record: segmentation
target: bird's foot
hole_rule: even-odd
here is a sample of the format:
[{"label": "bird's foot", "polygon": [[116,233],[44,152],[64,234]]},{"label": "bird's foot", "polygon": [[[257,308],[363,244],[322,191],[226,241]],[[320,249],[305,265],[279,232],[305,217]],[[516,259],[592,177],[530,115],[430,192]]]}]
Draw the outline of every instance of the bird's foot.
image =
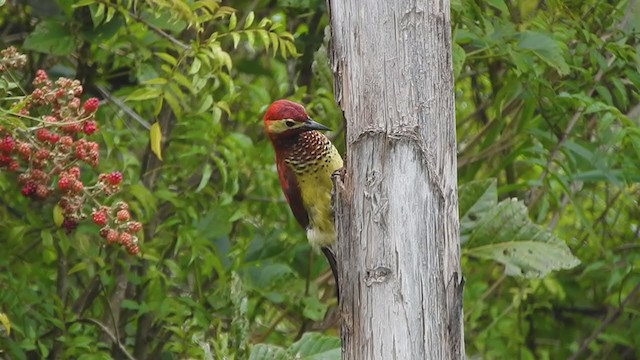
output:
[{"label": "bird's foot", "polygon": [[333,185],[331,192],[331,209],[332,217],[334,216],[335,212],[337,196],[337,191],[343,192],[344,188],[344,179],[346,175],[346,167],[343,166],[339,169],[333,172],[331,176],[332,181]]}]

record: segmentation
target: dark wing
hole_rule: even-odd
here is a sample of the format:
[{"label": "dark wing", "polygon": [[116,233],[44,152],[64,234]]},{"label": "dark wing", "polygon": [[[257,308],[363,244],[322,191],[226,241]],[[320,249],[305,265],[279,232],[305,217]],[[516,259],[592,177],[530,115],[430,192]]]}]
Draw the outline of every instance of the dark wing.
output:
[{"label": "dark wing", "polygon": [[300,225],[305,229],[309,223],[308,213],[304,207],[301,192],[296,179],[295,174],[284,162],[278,159],[277,162],[277,169],[281,186],[287,201],[292,211],[294,216]]}]

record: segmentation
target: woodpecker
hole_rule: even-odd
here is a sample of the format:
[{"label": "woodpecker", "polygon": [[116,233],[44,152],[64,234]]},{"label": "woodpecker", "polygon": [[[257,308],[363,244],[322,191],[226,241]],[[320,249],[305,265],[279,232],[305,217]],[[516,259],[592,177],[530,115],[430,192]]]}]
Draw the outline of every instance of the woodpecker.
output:
[{"label": "woodpecker", "polygon": [[343,167],[343,161],[338,151],[327,137],[319,131],[331,130],[329,128],[311,119],[307,114],[303,106],[288,100],[277,100],[268,107],[264,117],[265,131],[271,142],[275,151],[275,158],[279,179],[283,192],[291,210],[298,223],[306,230],[306,236],[312,248],[321,250],[327,258],[337,285],[337,264],[335,255],[331,248],[336,240],[331,199],[331,194],[333,186],[331,178],[332,174]]}]

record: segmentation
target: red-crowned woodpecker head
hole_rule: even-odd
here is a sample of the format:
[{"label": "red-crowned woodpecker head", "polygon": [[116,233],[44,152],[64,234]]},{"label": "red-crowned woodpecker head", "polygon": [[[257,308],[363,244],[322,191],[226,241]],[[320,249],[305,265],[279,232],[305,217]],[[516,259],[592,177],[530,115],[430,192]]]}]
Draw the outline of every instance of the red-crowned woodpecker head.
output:
[{"label": "red-crowned woodpecker head", "polygon": [[282,99],[274,102],[270,105],[265,114],[264,119],[265,130],[270,139],[285,138],[299,134],[305,131],[316,130],[330,130],[329,128],[312,120],[307,114],[303,106],[291,101]]}]

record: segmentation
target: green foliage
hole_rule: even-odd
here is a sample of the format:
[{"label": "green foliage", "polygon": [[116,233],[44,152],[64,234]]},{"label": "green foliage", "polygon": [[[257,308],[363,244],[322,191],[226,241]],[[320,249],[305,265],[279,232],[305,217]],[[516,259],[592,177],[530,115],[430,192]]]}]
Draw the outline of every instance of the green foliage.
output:
[{"label": "green foliage", "polygon": [[[483,2],[452,2],[453,33],[456,44],[464,50],[464,57],[454,50],[454,71],[458,71],[456,59],[464,63],[456,79],[459,155],[460,210],[463,247],[463,269],[467,277],[465,292],[465,336],[468,354],[478,354],[487,358],[568,358],[573,355],[579,358],[612,358],[637,357],[640,338],[629,330],[637,328],[637,315],[632,315],[601,324],[607,313],[618,311],[637,313],[638,303],[633,291],[637,282],[637,211],[632,199],[637,198],[638,164],[638,106],[640,95],[637,74],[639,62],[637,29],[628,22],[638,13],[632,2],[603,3],[592,1],[546,2],[530,1],[512,2],[499,0]],[[506,274],[525,272],[530,277],[542,276],[549,270],[574,267],[578,258],[582,264],[572,270],[547,274],[545,278],[528,280],[505,276],[501,266],[492,265],[483,259],[497,260],[505,266]],[[485,178],[497,177],[496,188]]]},{"label": "green foliage", "polygon": [[523,203],[511,199],[506,199],[497,203],[497,188],[495,179],[470,182],[460,186],[460,213],[461,243],[466,249],[465,253],[469,256],[494,260],[505,265],[506,274],[534,278],[546,276],[550,271],[572,268],[579,264],[579,260],[574,257],[564,241],[557,238],[547,230],[542,227],[531,222],[527,215],[527,210]]},{"label": "green foliage", "polygon": [[[124,192],[134,216],[145,223],[141,258],[131,258],[103,246],[94,225],[83,225],[70,236],[56,230],[53,205],[27,202],[6,173],[0,172],[0,242],[8,253],[0,258],[0,351],[12,358],[124,358],[124,351],[138,359],[279,359],[335,359],[340,356],[336,322],[327,321],[336,305],[325,260],[311,251],[281,196],[270,147],[263,134],[260,116],[271,101],[284,97],[305,103],[312,117],[336,130],[329,135],[342,147],[341,112],[334,106],[331,70],[327,63],[328,23],[324,0],[279,0],[274,8],[265,2],[233,1],[234,9],[215,1],[131,1],[77,0],[28,6],[10,2],[0,9],[0,23],[7,28],[7,40],[29,54],[31,70],[46,68],[51,74],[81,79],[86,93],[105,100],[97,115],[106,159],[100,167],[121,170],[125,176]],[[567,358],[574,354],[596,358],[639,357],[638,285],[638,187],[640,155],[640,85],[637,26],[638,8],[634,1],[452,1],[453,47],[459,150],[460,216],[465,292],[465,334],[467,354],[487,358]],[[0,82],[0,95],[5,98],[18,94],[31,78]],[[619,314],[603,324],[606,314]]]},{"label": "green foliage", "polygon": [[316,333],[305,333],[300,340],[296,342],[286,349],[276,346],[264,344],[260,344],[253,347],[249,360],[273,360],[271,359],[286,360],[300,359],[309,360],[337,360],[341,358],[340,353],[340,342],[339,338],[326,336]]}]

